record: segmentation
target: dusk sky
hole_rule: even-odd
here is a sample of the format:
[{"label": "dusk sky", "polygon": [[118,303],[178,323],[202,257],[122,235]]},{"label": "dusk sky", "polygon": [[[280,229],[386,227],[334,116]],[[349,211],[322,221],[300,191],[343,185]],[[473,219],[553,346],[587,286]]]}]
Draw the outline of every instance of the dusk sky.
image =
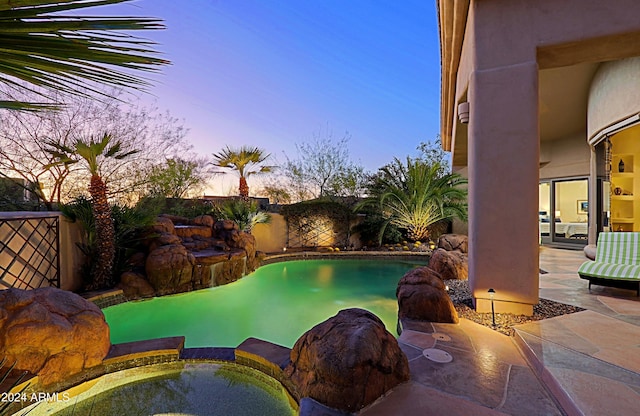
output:
[{"label": "dusk sky", "polygon": [[184,121],[190,132],[188,137],[199,154],[210,155],[226,146],[252,145],[261,147],[283,161],[283,152],[295,158],[295,143],[309,141],[314,133],[329,127],[336,139],[342,137],[347,130],[350,134],[349,149],[352,159],[372,171],[398,157],[416,154],[416,146],[422,141],[434,140],[439,131],[439,51],[435,1],[407,0],[141,0],[111,8],[116,14],[158,17],[165,21],[167,30],[144,32],[144,37],[159,43],[158,48],[173,65],[164,68],[150,92],[155,96],[158,106]]}]

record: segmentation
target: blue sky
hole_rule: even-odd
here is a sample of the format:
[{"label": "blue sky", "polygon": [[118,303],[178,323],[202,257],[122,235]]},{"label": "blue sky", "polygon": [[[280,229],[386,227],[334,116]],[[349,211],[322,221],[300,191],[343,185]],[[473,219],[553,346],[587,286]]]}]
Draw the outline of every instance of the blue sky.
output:
[{"label": "blue sky", "polygon": [[433,140],[439,132],[439,51],[435,1],[407,0],[140,0],[116,7],[118,14],[160,17],[168,27],[165,31],[145,32],[144,36],[159,43],[158,48],[173,65],[164,68],[151,92],[160,108],[168,110],[190,127],[189,139],[201,155],[210,155],[226,146],[255,145],[263,148],[281,160],[283,152],[295,157],[295,144],[310,140],[314,133],[329,126],[335,137],[342,137],[346,130],[351,134],[349,149],[352,159],[372,171],[397,157],[416,154],[415,148],[422,141]]}]

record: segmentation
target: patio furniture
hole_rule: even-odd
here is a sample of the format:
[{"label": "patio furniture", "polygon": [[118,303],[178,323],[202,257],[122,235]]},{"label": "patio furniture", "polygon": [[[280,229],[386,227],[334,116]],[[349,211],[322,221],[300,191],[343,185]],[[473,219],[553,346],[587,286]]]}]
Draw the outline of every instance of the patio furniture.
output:
[{"label": "patio furniture", "polygon": [[601,232],[597,240],[595,261],[588,260],[579,267],[578,272],[580,277],[589,281],[589,290],[592,284],[629,289],[635,289],[638,297],[640,294],[640,232]]}]

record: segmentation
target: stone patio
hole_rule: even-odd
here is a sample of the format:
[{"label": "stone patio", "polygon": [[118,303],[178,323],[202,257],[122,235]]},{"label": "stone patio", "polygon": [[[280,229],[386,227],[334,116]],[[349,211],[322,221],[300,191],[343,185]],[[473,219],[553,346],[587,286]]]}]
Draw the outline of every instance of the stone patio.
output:
[{"label": "stone patio", "polygon": [[[540,275],[540,297],[583,307],[585,311],[518,326],[514,338],[499,334],[492,330],[464,319],[458,324],[429,324],[404,332],[399,339],[403,349],[409,358],[412,377],[410,382],[399,387],[360,413],[364,415],[422,415],[427,414],[472,415],[636,415],[640,396],[640,300],[633,291],[595,286],[588,290],[588,282],[579,278],[575,270],[585,259],[583,252],[542,247],[540,253],[540,268],[546,272]],[[452,358],[451,362],[430,361],[423,352],[429,349],[443,350]]]}]

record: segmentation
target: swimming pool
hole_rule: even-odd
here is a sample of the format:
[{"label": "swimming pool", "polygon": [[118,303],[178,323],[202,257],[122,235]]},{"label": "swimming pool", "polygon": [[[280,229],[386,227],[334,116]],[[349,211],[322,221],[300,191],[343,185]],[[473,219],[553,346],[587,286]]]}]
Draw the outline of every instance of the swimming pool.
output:
[{"label": "swimming pool", "polygon": [[218,346],[223,347],[235,347],[250,336],[291,348],[300,336],[315,325],[334,315],[340,310],[353,307],[367,309],[381,318],[390,333],[396,334],[397,304],[395,293],[398,280],[410,269],[417,266],[417,262],[388,260],[301,260],[276,263],[263,266],[244,278],[228,285],[181,294],[141,301],[129,302],[103,309],[111,331],[111,340],[113,344],[161,337],[186,336],[186,347]]}]

